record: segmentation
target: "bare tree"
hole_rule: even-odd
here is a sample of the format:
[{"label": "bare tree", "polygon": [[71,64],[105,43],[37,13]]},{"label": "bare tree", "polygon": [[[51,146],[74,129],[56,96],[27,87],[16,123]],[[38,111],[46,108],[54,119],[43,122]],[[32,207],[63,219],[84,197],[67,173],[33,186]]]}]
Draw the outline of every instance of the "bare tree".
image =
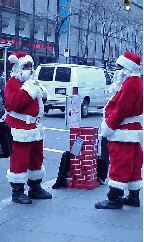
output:
[{"label": "bare tree", "polygon": [[15,51],[18,52],[19,48],[19,32],[20,18],[20,1],[19,0],[15,0],[15,9],[16,13],[15,24]]},{"label": "bare tree", "polygon": [[59,46],[60,32],[62,28],[62,27],[67,19],[70,19],[71,16],[79,16],[80,14],[80,10],[79,6],[78,8],[72,8],[69,6],[63,6],[63,9],[66,10],[68,9],[68,14],[64,16],[64,17],[60,15],[59,0],[57,0],[57,13],[54,17],[53,13],[52,15],[54,18],[55,25],[54,23],[55,31],[55,40],[54,47],[55,57],[55,61],[58,62],[59,56]]},{"label": "bare tree", "polygon": [[82,34],[82,31],[80,31],[79,38],[79,40],[81,44],[81,49],[82,55],[84,58],[88,58],[88,52],[89,36],[92,31],[94,31],[95,27],[97,23],[96,22],[96,16],[98,12],[99,6],[101,2],[101,0],[97,0],[93,1],[94,0],[89,0],[85,3],[84,1],[81,5],[81,19],[80,28],[84,26],[84,28],[83,32],[85,32],[85,34]]},{"label": "bare tree", "polygon": [[122,7],[119,3],[119,1],[110,1],[108,2],[103,2],[102,6],[101,4],[101,9],[99,12],[99,20],[101,23],[102,29],[101,27],[102,43],[102,63],[104,63],[106,50],[107,44],[109,39],[110,40],[112,38],[117,38],[117,34],[127,27],[123,18],[123,21],[121,17],[122,13]]}]

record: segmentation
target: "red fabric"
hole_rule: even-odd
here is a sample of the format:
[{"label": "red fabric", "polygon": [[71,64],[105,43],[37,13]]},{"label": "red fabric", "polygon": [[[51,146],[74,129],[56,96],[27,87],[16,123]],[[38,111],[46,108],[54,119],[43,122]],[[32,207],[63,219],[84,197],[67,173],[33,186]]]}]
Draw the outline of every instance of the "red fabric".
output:
[{"label": "red fabric", "polygon": [[30,171],[41,170],[41,166],[43,162],[43,141],[41,140],[42,141],[24,142],[17,142],[13,141],[12,144],[13,153],[12,154],[10,157],[10,171],[16,174],[18,173],[27,172],[27,169],[32,170]]},{"label": "red fabric", "polygon": [[109,141],[108,144],[109,154],[110,158],[110,162],[111,166],[110,165],[109,175],[110,179],[115,181],[127,183],[132,181],[136,181],[141,180],[141,169],[143,162],[143,154],[141,146],[139,143],[131,143],[117,142]]},{"label": "red fabric", "polygon": [[131,52],[126,51],[125,53],[124,51],[124,57],[125,57],[136,63],[138,65],[140,65],[141,57],[140,56],[135,54]]},{"label": "red fabric", "polygon": [[[19,53],[13,52],[12,55],[14,55],[19,59],[20,57],[24,57],[28,54],[27,53],[23,52],[17,52]],[[10,62],[11,66],[12,67],[13,67],[15,63]]]},{"label": "red fabric", "polygon": [[[14,77],[12,77],[7,83],[5,89],[4,88],[5,98],[5,105],[6,111],[14,111],[21,114],[27,114],[32,116],[35,117],[38,115],[39,111],[39,106],[37,98],[33,100],[31,96],[24,90],[21,90],[22,84],[22,82],[18,80]],[[32,123],[33,124],[26,124],[26,122],[21,120],[19,120],[8,115],[6,117],[6,121],[8,125],[8,126],[19,129],[23,129],[28,130],[36,128],[36,125]],[[43,103],[46,102],[47,99],[43,99]]]},{"label": "red fabric", "polygon": [[[142,125],[138,122],[120,125],[122,121],[126,118],[135,116],[143,114],[143,83],[140,78],[135,76],[136,77],[130,77],[122,84],[122,88],[116,94],[108,103],[105,109],[106,124],[113,130],[117,129],[138,130],[142,130]],[[139,143],[125,142],[119,142],[109,141],[108,145],[111,167],[110,165],[109,175],[111,179],[115,181],[127,183],[131,181],[136,181],[141,180],[141,168],[143,161],[143,154],[141,146]]]},{"label": "red fabric", "polygon": [[141,79],[139,77],[135,76],[136,77],[129,77],[122,85],[122,87],[119,92],[116,93],[116,94],[108,103],[105,110],[106,124],[107,122],[108,127],[114,130],[117,129],[124,129],[141,130],[142,128],[140,123],[136,123],[121,125],[120,127],[121,122],[126,118],[135,116],[139,115],[143,113],[143,83]]}]

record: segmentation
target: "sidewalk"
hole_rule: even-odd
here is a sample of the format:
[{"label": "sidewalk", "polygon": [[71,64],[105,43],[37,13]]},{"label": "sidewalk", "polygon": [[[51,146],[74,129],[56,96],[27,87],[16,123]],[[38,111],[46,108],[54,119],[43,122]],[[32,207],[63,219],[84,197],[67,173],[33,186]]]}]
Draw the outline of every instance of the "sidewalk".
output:
[{"label": "sidewalk", "polygon": [[143,242],[143,202],[142,200],[143,196],[143,191],[140,192],[141,202],[141,208],[136,208],[128,206],[124,206],[122,210],[98,210],[94,208],[94,204],[98,201],[101,201],[106,198],[106,195],[109,189],[107,183],[92,190],[68,189],[62,189],[54,190],[49,187],[47,190],[51,192],[54,197],[50,200],[33,200],[33,203],[29,205],[24,205],[13,203],[5,207],[0,210],[0,241],[3,242]]}]

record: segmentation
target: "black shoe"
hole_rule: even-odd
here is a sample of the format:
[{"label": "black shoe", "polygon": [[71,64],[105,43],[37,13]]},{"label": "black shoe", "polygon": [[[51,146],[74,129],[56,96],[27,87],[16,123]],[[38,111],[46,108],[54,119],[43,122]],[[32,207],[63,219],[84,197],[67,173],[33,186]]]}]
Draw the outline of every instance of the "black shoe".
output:
[{"label": "black shoe", "polygon": [[39,191],[33,191],[31,188],[28,192],[28,194],[29,198],[34,199],[51,199],[52,197],[52,195],[48,192],[45,190],[41,188]]},{"label": "black shoe", "polygon": [[122,198],[124,194],[124,191],[120,189],[113,187],[110,186],[110,190],[107,195],[108,196],[108,200],[105,200],[101,202],[99,202],[95,204],[95,208],[100,209],[122,209],[123,205],[123,200]]},{"label": "black shoe", "polygon": [[57,179],[56,182],[52,187],[52,189],[57,189],[62,187],[66,187],[67,189],[68,185],[66,179],[67,178],[64,179],[60,180],[62,179]]},{"label": "black shoe", "polygon": [[31,204],[32,202],[32,200],[25,194],[24,193],[24,184],[22,183],[10,183],[12,188],[12,201],[17,203],[24,204]]},{"label": "black shoe", "polygon": [[32,201],[27,195],[22,193],[23,194],[20,194],[16,196],[17,195],[12,195],[12,201],[17,203],[24,204],[31,204],[32,202]]},{"label": "black shoe", "polygon": [[140,190],[129,190],[129,192],[128,197],[127,195],[124,199],[123,197],[123,204],[126,205],[127,205],[135,207],[140,207],[139,191]]},{"label": "black shoe", "polygon": [[122,209],[123,208],[123,204],[122,199],[120,199],[122,200],[118,199],[114,201],[106,200],[105,200],[101,202],[99,202],[95,204],[95,208],[100,209]]},{"label": "black shoe", "polygon": [[27,183],[30,188],[28,192],[28,194],[29,198],[34,199],[51,199],[52,197],[52,195],[50,193],[43,189],[42,188],[40,184],[42,181],[42,179],[32,180],[29,179]]}]

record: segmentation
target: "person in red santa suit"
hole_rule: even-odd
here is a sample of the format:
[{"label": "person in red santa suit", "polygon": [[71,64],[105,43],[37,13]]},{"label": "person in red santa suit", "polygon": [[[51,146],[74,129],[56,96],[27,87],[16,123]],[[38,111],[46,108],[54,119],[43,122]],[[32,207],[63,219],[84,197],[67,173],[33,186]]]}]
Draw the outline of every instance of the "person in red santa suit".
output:
[{"label": "person in red santa suit", "polygon": [[[95,208],[100,209],[121,209],[124,205],[128,205],[136,207],[140,207],[139,192],[142,186],[141,169],[143,162],[142,142],[143,132],[142,127],[143,99],[143,82],[140,78],[139,70],[141,57],[137,55],[127,51],[118,58],[116,62],[118,67],[114,75],[114,81],[112,85],[111,91],[115,94],[112,98],[107,104],[104,110],[104,119],[101,125],[101,131],[102,135],[108,139],[108,147],[109,151],[110,163],[109,175],[110,179],[108,183],[110,188],[110,189],[107,195],[109,198],[101,202],[97,202],[95,205]],[[124,190],[128,188],[129,192],[128,196],[124,198]]]},{"label": "person in red santa suit", "polygon": [[[12,146],[13,152],[10,158],[10,168],[7,172],[7,177],[10,182],[12,189],[12,201],[23,204],[28,204],[32,203],[32,199],[48,199],[53,198],[51,194],[43,189],[40,184],[45,171],[43,164],[43,140],[44,136],[43,127],[41,123],[41,118],[43,114],[44,108],[43,104],[47,99],[47,92],[45,88],[40,84],[36,75],[33,67],[34,65],[32,57],[27,54],[23,52],[18,52],[17,54],[15,53],[9,56],[9,61],[11,62],[12,68],[11,77],[8,81],[4,90],[5,96],[5,108],[7,113],[5,121],[6,121],[9,127],[11,127],[11,132],[13,137]],[[28,197],[24,192],[24,186],[26,182],[30,188],[28,192]]]}]

